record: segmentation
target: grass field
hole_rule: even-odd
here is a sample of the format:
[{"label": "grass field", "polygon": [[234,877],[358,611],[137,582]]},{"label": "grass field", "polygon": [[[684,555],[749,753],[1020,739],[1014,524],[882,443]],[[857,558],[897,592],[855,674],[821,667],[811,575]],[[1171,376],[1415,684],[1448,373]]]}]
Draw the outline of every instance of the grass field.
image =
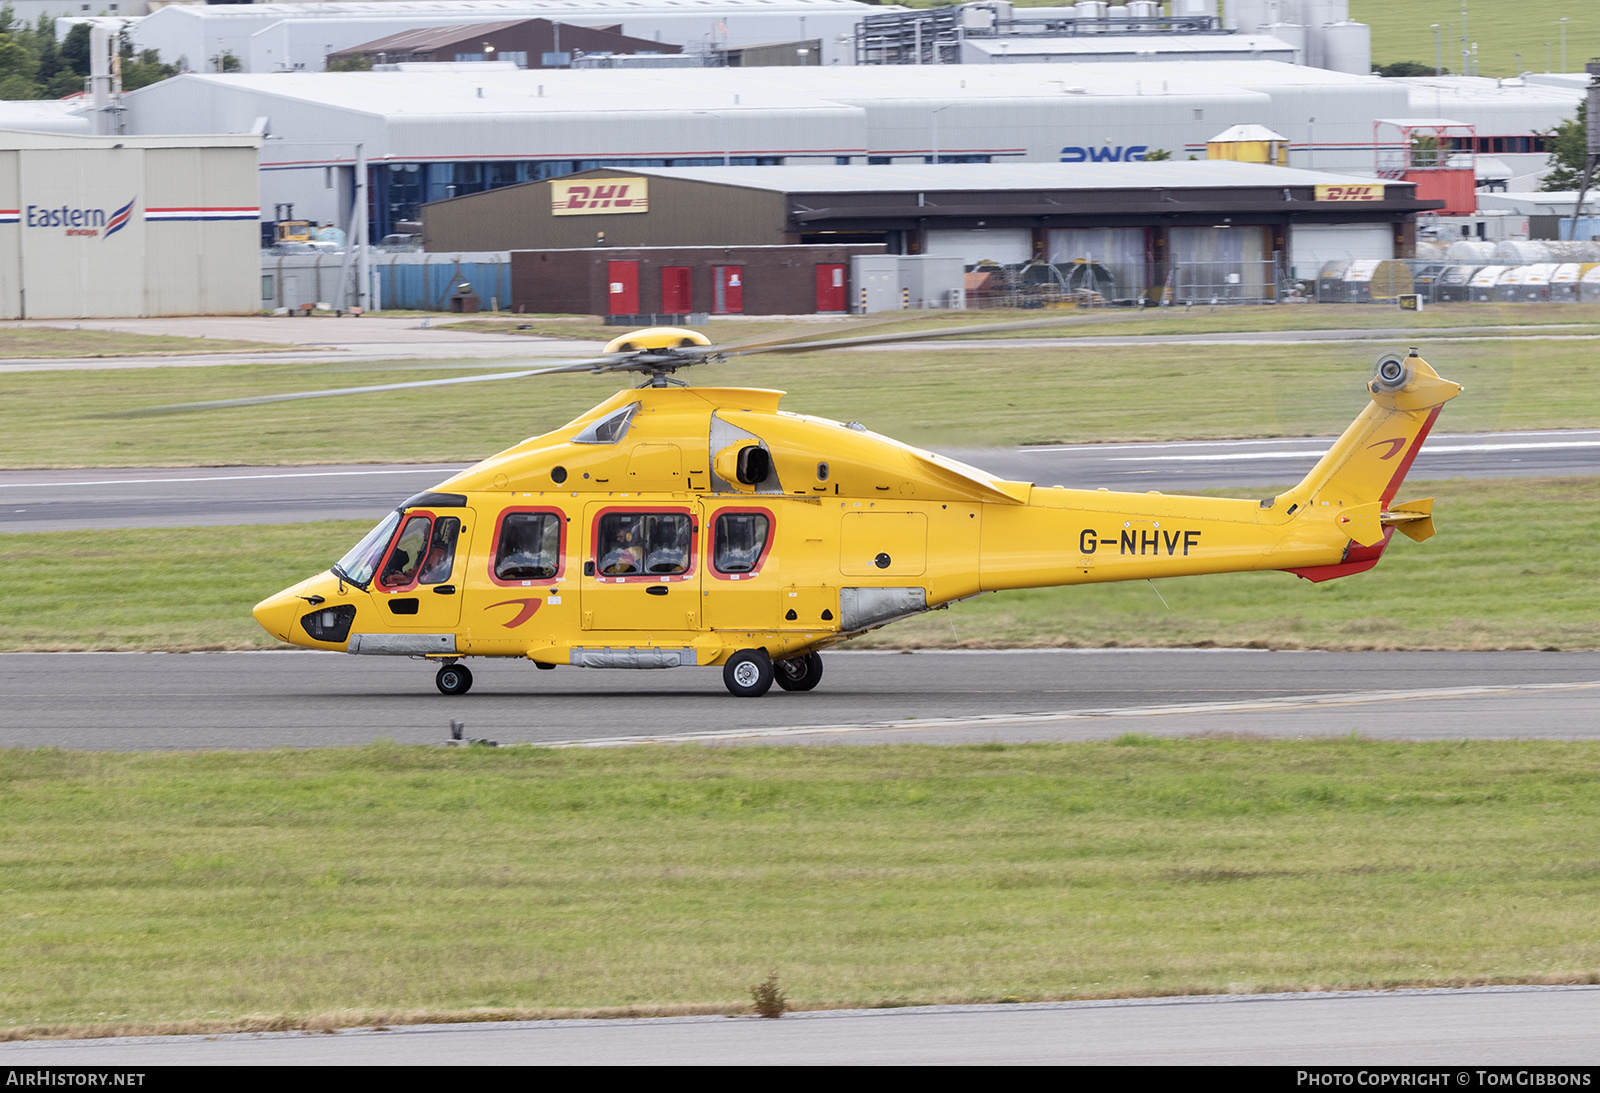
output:
[{"label": "grass field", "polygon": [[[695,383],[786,388],[785,408],[853,421],[906,441],[940,447],[1097,440],[1333,434],[1342,430],[1364,404],[1363,382],[1382,345],[1072,347],[1066,344],[1022,349],[958,348],[759,357],[697,369]],[[573,375],[154,417],[125,416],[127,409],[194,400],[421,379],[485,366],[288,364],[0,374],[0,402],[8,406],[7,429],[0,433],[0,467],[215,465],[383,461],[473,460],[558,426],[618,390],[614,378]],[[1440,424],[1446,430],[1595,426],[1600,423],[1600,392],[1594,342],[1520,339],[1509,341],[1422,342],[1426,356],[1443,374],[1467,385],[1467,395],[1451,404]]]},{"label": "grass field", "polygon": [[[1496,3],[1473,0],[1468,4],[1467,33],[1469,44],[1477,44],[1478,75],[1508,77],[1520,71],[1561,71],[1561,18],[1567,17],[1567,69],[1580,72],[1586,59],[1600,55],[1600,9],[1590,0],[1512,0]],[[1372,63],[1415,61],[1433,67],[1437,58],[1432,24],[1440,24],[1444,67],[1454,73],[1464,72],[1461,55],[1462,0],[1407,0],[1403,4],[1378,0],[1349,0],[1349,18],[1372,27]],[[921,8],[943,6],[944,0],[904,0],[907,6]],[[1017,7],[1051,6],[1057,0],[1017,0]],[[1227,0],[1218,0],[1219,13]],[[1521,53],[1520,70],[1516,56]]]},{"label": "grass field", "polygon": [[[1436,495],[1440,534],[1420,545],[1400,537],[1372,572],[1316,586],[1282,572],[1167,579],[1157,585],[1168,606],[1143,582],[995,594],[897,624],[857,640],[863,646],[1050,646],[1247,646],[1340,649],[1431,648],[1600,648],[1600,625],[1590,593],[1600,576],[1592,545],[1600,538],[1600,478],[1460,482],[1414,484],[1401,498]],[[248,611],[258,600],[328,566],[368,529],[363,523],[341,523],[0,535],[0,565],[11,577],[0,591],[0,650],[269,648],[276,644],[252,619]]]},{"label": "grass field", "polygon": [[263,351],[278,352],[292,351],[294,347],[249,341],[130,333],[114,331],[69,329],[65,327],[20,326],[16,327],[0,327],[0,359],[103,357]]},{"label": "grass field", "polygon": [[740,1009],[770,969],[800,1007],[1486,982],[1600,981],[1600,752],[1593,743],[1515,742],[1421,744],[1126,737],[1112,743],[972,747],[654,748],[607,750],[369,748],[200,754],[1,752],[0,1035],[345,1025],[424,1018]]}]

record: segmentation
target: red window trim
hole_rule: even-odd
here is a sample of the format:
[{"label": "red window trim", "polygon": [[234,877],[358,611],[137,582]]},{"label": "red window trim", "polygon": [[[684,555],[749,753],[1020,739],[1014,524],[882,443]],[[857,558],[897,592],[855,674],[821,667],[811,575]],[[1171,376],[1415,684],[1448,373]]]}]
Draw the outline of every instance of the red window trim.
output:
[{"label": "red window trim", "polygon": [[[689,580],[697,575],[698,552],[700,537],[699,523],[695,511],[688,506],[642,505],[638,506],[616,505],[605,507],[596,512],[591,523],[586,561],[594,564],[594,576],[587,578],[602,583],[666,583]],[[691,525],[691,541],[689,551],[689,568],[685,573],[674,575],[652,574],[628,575],[606,575],[599,572],[599,559],[596,555],[599,521],[609,514],[620,513],[647,515],[681,514],[689,518]]]},{"label": "red window trim", "polygon": [[422,517],[429,519],[428,540],[430,544],[433,531],[433,522],[439,518],[432,510],[414,509],[405,512],[385,552],[381,563],[373,576],[373,585],[384,594],[396,594],[415,590],[418,586],[418,579],[422,572],[422,563],[426,561],[426,556],[418,562],[414,575],[409,584],[391,587],[383,583],[382,576],[387,570],[388,563],[410,519]]},{"label": "red window trim", "polygon": [[[535,586],[558,581],[565,575],[565,568],[567,541],[567,517],[559,508],[547,506],[513,506],[505,509],[496,518],[486,564],[488,577],[496,586],[517,588]],[[503,580],[497,577],[494,571],[505,519],[510,515],[523,513],[549,514],[557,518],[559,529],[558,563],[556,572],[553,577],[525,580]]]},{"label": "red window trim", "polygon": [[[774,513],[766,507],[733,505],[714,509],[707,514],[708,526],[708,571],[716,580],[750,580],[759,576],[771,551],[777,522]],[[769,529],[761,554],[750,571],[743,573],[723,573],[715,566],[715,535],[716,521],[721,515],[754,513],[765,515],[769,522]]]}]

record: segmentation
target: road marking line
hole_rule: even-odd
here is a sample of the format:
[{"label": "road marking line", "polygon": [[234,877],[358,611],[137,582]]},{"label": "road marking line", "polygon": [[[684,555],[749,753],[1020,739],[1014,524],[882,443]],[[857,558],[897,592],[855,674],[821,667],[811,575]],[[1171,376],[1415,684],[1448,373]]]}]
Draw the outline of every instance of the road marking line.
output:
[{"label": "road marking line", "polygon": [[537,743],[533,746],[560,748],[597,748],[728,739],[743,739],[969,727],[1060,721],[1296,709],[1543,691],[1600,689],[1600,681],[1568,683],[1526,684],[1342,693],[1224,702],[1071,710],[1034,713],[984,715],[962,718],[920,718],[849,724],[799,726],[567,740]]},{"label": "road marking line", "polygon": [[265,473],[258,474],[138,479],[125,479],[71,482],[0,483],[0,488],[30,488],[86,486],[241,481],[245,480],[392,475],[455,472],[465,469],[468,465],[440,467],[430,465],[415,468],[350,471]]},{"label": "road marking line", "polygon": [[[1424,445],[1418,457],[1447,454],[1600,448],[1600,441],[1567,441],[1501,444]],[[1291,458],[1319,459],[1326,451],[1303,451],[1291,451],[1110,457],[1106,462],[1161,461],[1193,461],[1220,462]]]}]

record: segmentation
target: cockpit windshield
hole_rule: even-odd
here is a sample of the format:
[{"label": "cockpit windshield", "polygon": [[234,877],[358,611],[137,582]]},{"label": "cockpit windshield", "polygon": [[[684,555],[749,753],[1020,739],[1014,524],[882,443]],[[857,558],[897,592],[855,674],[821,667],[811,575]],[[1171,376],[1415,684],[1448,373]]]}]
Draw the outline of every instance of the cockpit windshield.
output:
[{"label": "cockpit windshield", "polygon": [[400,519],[400,513],[396,511],[391,513],[373,529],[352,549],[333,566],[334,573],[350,583],[366,588],[382,559]]}]

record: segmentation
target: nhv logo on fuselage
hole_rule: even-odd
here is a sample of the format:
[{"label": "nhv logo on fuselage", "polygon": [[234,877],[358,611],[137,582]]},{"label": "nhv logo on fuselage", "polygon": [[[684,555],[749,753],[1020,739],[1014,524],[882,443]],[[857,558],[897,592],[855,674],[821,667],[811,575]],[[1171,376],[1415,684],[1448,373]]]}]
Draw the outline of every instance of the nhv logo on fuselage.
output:
[{"label": "nhv logo on fuselage", "polygon": [[107,239],[126,226],[137,201],[137,196],[108,215],[102,208],[74,208],[70,206],[50,207],[27,205],[23,222],[29,227],[62,227],[66,236],[94,237],[103,235]]}]

